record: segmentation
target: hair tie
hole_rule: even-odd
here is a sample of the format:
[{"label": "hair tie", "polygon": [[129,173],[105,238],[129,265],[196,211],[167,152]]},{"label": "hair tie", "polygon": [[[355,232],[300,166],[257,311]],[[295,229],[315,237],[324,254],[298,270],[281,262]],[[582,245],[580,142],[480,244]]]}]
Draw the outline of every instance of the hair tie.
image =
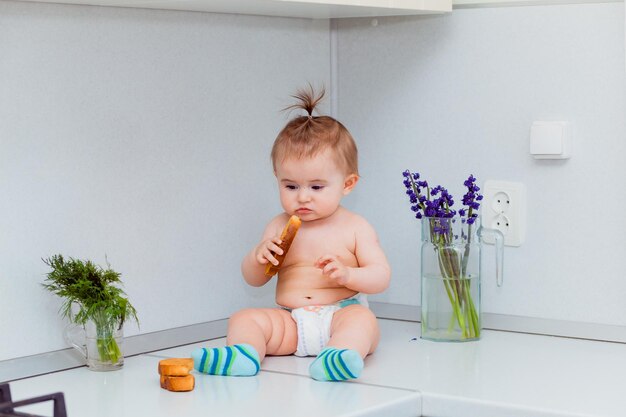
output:
[{"label": "hair tie", "polygon": [[308,116],[309,121],[310,120],[314,119],[313,118],[313,117],[310,113]]}]

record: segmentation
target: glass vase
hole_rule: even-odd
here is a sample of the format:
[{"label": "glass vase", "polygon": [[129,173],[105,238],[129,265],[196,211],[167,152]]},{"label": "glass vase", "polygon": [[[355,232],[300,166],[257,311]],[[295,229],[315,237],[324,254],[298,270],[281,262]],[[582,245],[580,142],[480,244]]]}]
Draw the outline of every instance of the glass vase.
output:
[{"label": "glass vase", "polygon": [[503,235],[497,230],[487,229],[480,226],[480,221],[477,217],[471,225],[463,218],[446,218],[424,217],[422,221],[421,274],[421,338],[436,341],[453,341],[457,342],[478,340],[481,336],[481,236],[487,233],[493,234],[496,245],[496,273],[498,285],[502,283],[502,269]]},{"label": "glass vase", "polygon": [[102,313],[96,313],[93,318],[89,320],[83,325],[74,324],[67,327],[65,333],[65,338],[68,343],[82,354],[89,369],[95,371],[110,371],[122,369],[124,363],[123,346],[123,328],[119,326],[119,319],[107,315]]}]

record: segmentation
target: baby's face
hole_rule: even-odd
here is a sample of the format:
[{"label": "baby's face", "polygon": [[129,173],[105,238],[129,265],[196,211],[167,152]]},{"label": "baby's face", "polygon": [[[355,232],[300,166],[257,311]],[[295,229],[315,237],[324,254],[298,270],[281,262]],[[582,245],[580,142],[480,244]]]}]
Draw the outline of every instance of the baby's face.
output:
[{"label": "baby's face", "polygon": [[329,151],[325,151],[313,157],[297,159],[289,158],[276,164],[276,175],[278,182],[281,204],[287,214],[299,216],[303,221],[310,221],[325,218],[333,214],[337,209],[343,196],[349,193],[357,179],[356,175],[346,175],[336,164]]}]

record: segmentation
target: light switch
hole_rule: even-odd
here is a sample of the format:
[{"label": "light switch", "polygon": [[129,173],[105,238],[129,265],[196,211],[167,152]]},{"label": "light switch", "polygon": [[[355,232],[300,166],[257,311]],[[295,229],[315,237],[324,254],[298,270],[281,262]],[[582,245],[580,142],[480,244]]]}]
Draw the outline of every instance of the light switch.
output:
[{"label": "light switch", "polygon": [[537,159],[568,159],[571,155],[571,142],[572,130],[569,122],[559,121],[534,121],[531,127],[530,136],[530,153]]}]

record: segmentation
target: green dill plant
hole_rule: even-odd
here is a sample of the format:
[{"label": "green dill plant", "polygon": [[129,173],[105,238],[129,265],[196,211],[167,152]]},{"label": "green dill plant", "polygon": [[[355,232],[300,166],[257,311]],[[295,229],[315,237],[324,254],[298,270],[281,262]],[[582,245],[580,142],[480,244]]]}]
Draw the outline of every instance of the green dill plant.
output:
[{"label": "green dill plant", "polygon": [[55,255],[42,261],[51,268],[42,286],[47,290],[64,299],[63,303],[60,308],[60,313],[72,323],[84,326],[90,319],[94,323],[97,333],[97,345],[101,362],[110,362],[114,364],[123,359],[120,349],[113,335],[116,330],[120,330],[128,319],[132,319],[138,323],[136,311],[121,288],[121,274],[111,269],[109,263],[105,269],[88,260],[84,261],[72,258],[65,258],[61,255]]}]

